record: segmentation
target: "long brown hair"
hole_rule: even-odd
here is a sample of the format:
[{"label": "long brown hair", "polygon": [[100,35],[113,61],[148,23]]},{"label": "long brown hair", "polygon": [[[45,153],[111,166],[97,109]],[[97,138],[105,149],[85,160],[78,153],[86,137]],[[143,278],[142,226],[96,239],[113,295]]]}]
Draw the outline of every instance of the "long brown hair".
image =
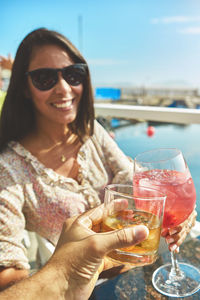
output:
[{"label": "long brown hair", "polygon": [[[18,141],[26,136],[35,129],[36,124],[35,117],[35,110],[31,99],[28,99],[25,93],[27,85],[27,79],[25,75],[28,69],[33,50],[37,47],[48,45],[57,45],[65,50],[74,63],[87,63],[83,57],[73,44],[63,35],[55,31],[49,30],[45,28],[40,28],[33,31],[26,36],[19,46],[17,51],[12,70],[12,74],[10,79],[10,83],[8,88],[7,93],[2,109],[0,120],[0,151],[2,151],[11,140]],[[79,138],[82,142],[88,136],[93,135],[94,123],[94,101],[90,76],[89,69],[88,70],[87,78],[83,83],[83,94],[80,102],[76,119],[69,125],[72,132],[78,135]]]}]

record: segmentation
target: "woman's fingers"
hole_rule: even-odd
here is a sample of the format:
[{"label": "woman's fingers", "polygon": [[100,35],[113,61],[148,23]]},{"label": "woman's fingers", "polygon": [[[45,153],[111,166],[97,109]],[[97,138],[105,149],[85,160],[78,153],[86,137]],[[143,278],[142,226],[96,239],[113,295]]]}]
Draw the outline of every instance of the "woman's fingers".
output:
[{"label": "woman's fingers", "polygon": [[195,209],[186,220],[182,223],[176,227],[172,228],[168,230],[163,230],[162,232],[162,236],[165,237],[167,243],[170,251],[174,251],[178,252],[178,249],[181,244],[182,244],[193,226],[195,225],[197,213]]}]

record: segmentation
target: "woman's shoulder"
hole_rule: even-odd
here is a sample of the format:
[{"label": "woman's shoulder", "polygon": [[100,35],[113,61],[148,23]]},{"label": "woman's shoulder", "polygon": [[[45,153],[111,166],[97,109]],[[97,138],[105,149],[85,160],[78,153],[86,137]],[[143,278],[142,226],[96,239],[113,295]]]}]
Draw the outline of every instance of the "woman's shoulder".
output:
[{"label": "woman's shoulder", "polygon": [[21,158],[18,154],[13,148],[16,143],[17,142],[12,143],[12,142],[7,145],[7,146],[0,154],[0,177],[4,176],[10,177],[14,175],[15,173],[15,176],[19,176],[21,168],[22,168],[22,162]]},{"label": "woman's shoulder", "polygon": [[3,163],[8,163],[14,160],[12,159],[16,157],[16,155],[12,148],[7,145],[0,153],[0,166]]},{"label": "woman's shoulder", "polygon": [[94,132],[100,131],[104,128],[103,127],[97,120],[94,120]]},{"label": "woman's shoulder", "polygon": [[98,138],[100,138],[109,137],[109,133],[96,119],[94,122],[94,135]]}]

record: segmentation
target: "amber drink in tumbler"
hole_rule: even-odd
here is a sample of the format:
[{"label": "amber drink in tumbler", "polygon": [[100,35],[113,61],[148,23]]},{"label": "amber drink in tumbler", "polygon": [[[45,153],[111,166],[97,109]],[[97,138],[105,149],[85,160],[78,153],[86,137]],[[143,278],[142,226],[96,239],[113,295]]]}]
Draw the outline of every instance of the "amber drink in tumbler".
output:
[{"label": "amber drink in tumbler", "polygon": [[163,194],[158,191],[149,188],[130,185],[112,184],[114,185],[108,185],[105,189],[104,210],[104,214],[102,228],[104,232],[142,224],[148,227],[149,231],[149,235],[147,239],[140,243],[134,246],[119,249],[109,252],[107,256],[111,259],[124,264],[144,265],[153,263],[156,259],[159,245],[161,228],[165,198]]}]

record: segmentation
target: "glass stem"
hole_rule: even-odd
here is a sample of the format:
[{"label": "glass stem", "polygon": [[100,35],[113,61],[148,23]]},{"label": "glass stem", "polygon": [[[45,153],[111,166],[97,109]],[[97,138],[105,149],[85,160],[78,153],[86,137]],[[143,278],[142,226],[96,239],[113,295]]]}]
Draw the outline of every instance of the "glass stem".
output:
[{"label": "glass stem", "polygon": [[184,272],[180,270],[179,265],[177,259],[177,255],[173,250],[171,253],[171,258],[172,266],[170,271],[169,276],[170,281],[178,281],[183,279],[184,278],[185,278]]}]

